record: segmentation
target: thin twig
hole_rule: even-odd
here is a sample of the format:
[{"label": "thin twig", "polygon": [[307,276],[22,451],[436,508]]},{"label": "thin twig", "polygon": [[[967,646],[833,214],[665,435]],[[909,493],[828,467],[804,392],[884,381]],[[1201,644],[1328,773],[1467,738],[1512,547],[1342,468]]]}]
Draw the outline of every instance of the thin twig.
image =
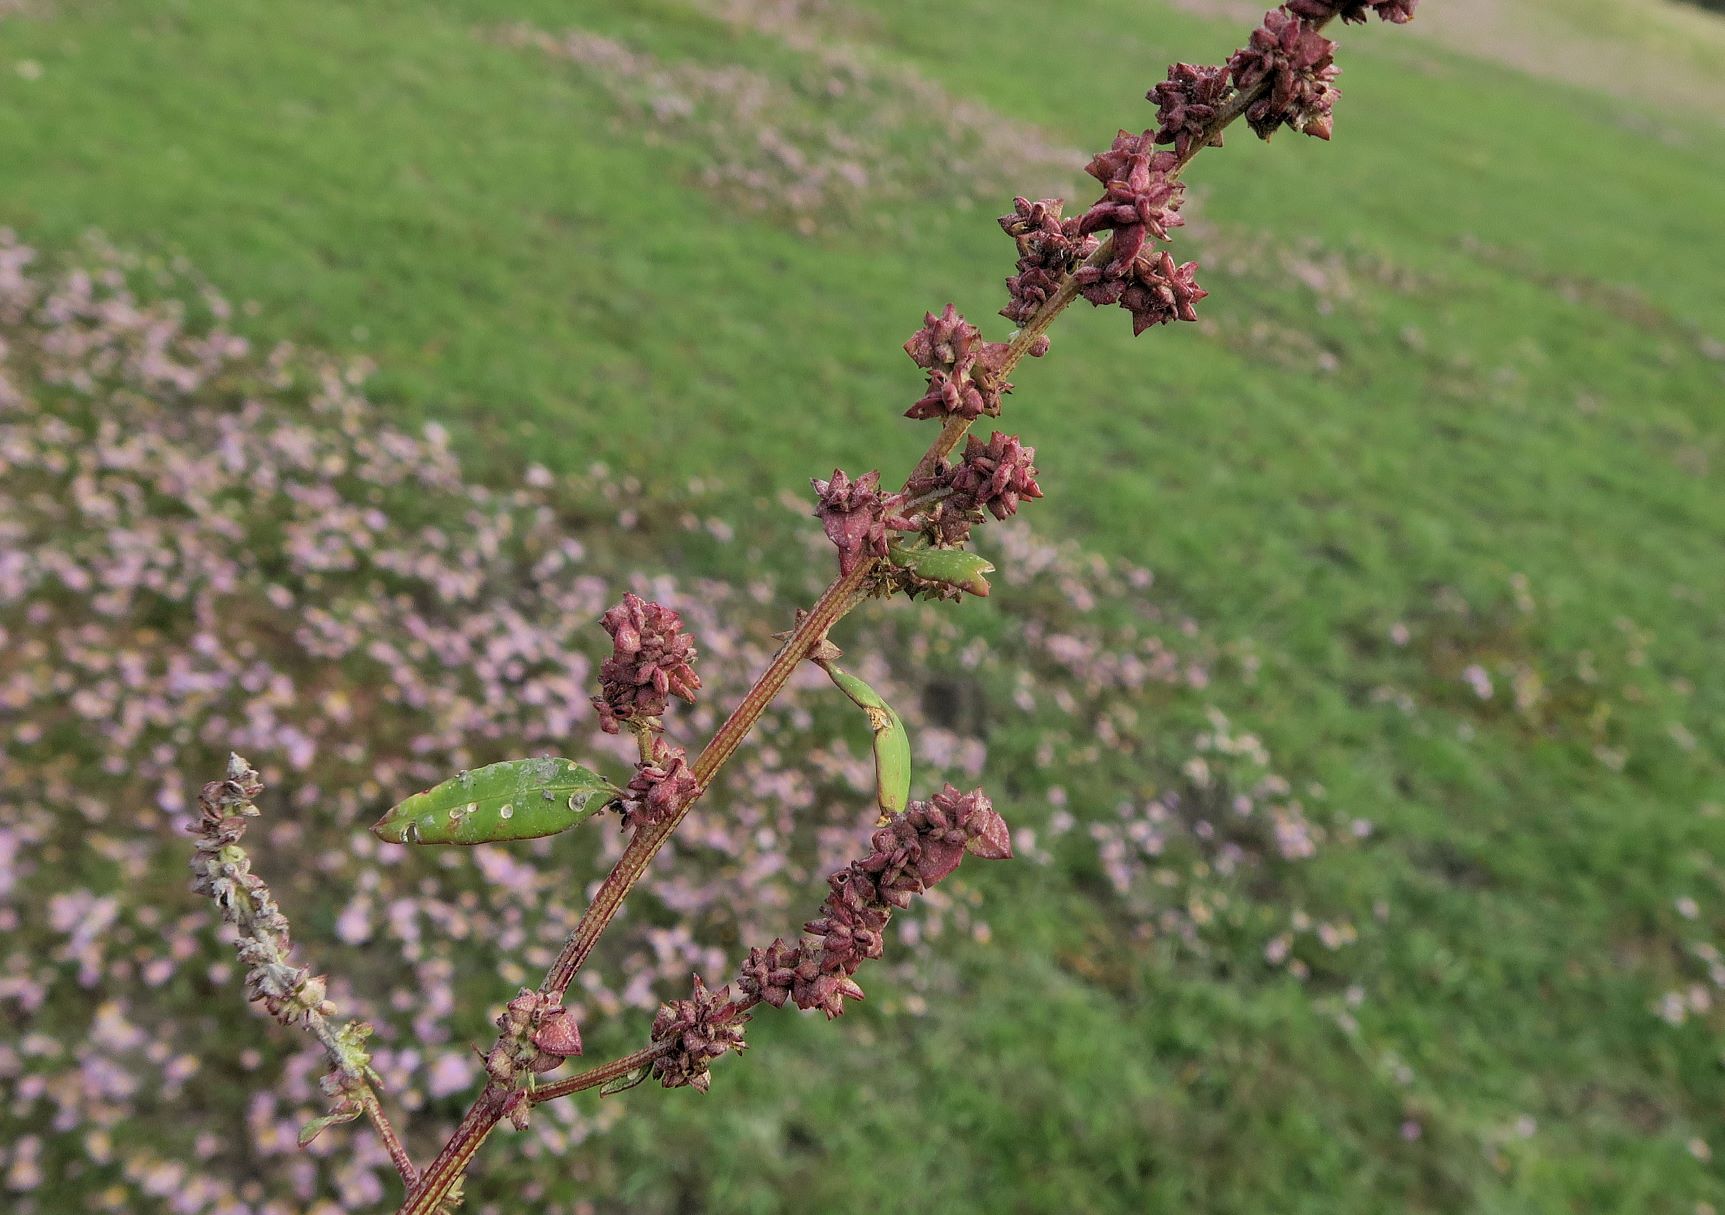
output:
[{"label": "thin twig", "polygon": [[657,1043],[605,1064],[597,1066],[555,1082],[538,1086],[529,1092],[529,1100],[536,1105],[591,1088],[601,1086],[651,1064],[653,1060],[670,1052],[675,1044],[669,1041]]}]

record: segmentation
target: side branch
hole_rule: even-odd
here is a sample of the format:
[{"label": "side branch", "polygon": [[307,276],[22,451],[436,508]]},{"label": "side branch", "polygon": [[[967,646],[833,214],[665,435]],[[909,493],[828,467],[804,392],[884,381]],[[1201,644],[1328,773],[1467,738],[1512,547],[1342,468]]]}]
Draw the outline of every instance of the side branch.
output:
[{"label": "side branch", "polygon": [[290,926],[265,882],[251,871],[251,860],[239,843],[249,818],[259,815],[253,799],[264,789],[256,771],[240,756],[231,754],[225,780],[207,783],[200,794],[200,819],[190,829],[198,839],[192,863],[194,892],[211,898],[237,933],[238,958],[247,965],[246,988],[250,998],[263,1003],[271,1016],[284,1025],[301,1027],[322,1045],[332,1065],[320,1085],[333,1104],[330,1113],[311,1122],[300,1134],[302,1146],[331,1125],[367,1117],[376,1129],[405,1185],[411,1190],[417,1179],[414,1166],[377,1097],[381,1083],[364,1045],[373,1027],[359,1020],[336,1024],[336,1006],[328,999],[326,979],[292,963]]}]

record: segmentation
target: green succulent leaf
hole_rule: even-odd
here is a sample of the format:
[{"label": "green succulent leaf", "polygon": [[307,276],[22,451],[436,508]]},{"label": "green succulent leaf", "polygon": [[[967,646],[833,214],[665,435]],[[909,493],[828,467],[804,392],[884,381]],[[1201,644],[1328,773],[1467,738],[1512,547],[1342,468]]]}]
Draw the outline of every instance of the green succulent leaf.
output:
[{"label": "green succulent leaf", "polygon": [[962,549],[938,549],[919,544],[894,543],[889,545],[889,559],[896,565],[925,580],[950,585],[979,596],[989,596],[990,586],[985,575],[995,571],[995,566],[986,558],[977,553]]},{"label": "green succulent leaf", "polygon": [[387,812],[370,830],[379,838],[392,843],[469,845],[543,837],[565,831],[603,809],[621,794],[619,789],[593,771],[563,758],[545,757],[506,761],[467,771],[432,788],[409,797]]},{"label": "green succulent leaf", "polygon": [[876,691],[862,680],[828,663],[825,668],[836,685],[867,714],[873,736],[873,748],[876,770],[877,800],[883,822],[890,816],[904,811],[908,803],[911,778],[911,751],[907,732],[901,719]]}]

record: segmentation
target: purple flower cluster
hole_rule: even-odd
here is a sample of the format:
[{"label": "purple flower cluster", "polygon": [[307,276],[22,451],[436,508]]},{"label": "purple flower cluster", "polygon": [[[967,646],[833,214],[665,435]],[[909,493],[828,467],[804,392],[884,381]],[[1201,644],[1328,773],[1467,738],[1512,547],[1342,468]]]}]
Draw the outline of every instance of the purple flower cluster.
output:
[{"label": "purple flower cluster", "polygon": [[1102,230],[1113,231],[1108,277],[1122,277],[1149,240],[1167,241],[1169,229],[1183,225],[1179,211],[1185,186],[1173,175],[1177,159],[1171,154],[1154,150],[1155,135],[1149,131],[1136,135],[1121,130],[1110,149],[1094,156],[1085,171],[1105,185],[1104,195],[1080,218],[1079,231],[1087,234]]},{"label": "purple flower cluster", "polygon": [[1230,90],[1227,70],[1219,66],[1199,66],[1177,62],[1171,66],[1166,80],[1150,89],[1145,98],[1158,106],[1158,129],[1153,140],[1157,145],[1173,144],[1177,159],[1186,160],[1199,146],[1223,146],[1223,131],[1214,125]]},{"label": "purple flower cluster", "polygon": [[650,1032],[654,1044],[669,1043],[672,1050],[655,1058],[650,1070],[666,1089],[687,1086],[705,1094],[710,1086],[709,1064],[730,1051],[741,1053],[746,1047],[743,1027],[747,1023],[749,1003],[732,1000],[729,985],[710,992],[696,974],[691,998],[669,1002],[656,1013]]},{"label": "purple flower cluster", "polygon": [[1169,229],[1183,223],[1178,211],[1184,188],[1173,175],[1178,165],[1175,154],[1155,150],[1157,134],[1147,131],[1136,135],[1121,130],[1110,149],[1095,156],[1086,170],[1107,186],[1104,196],[1085,213],[1080,226],[1086,231],[1113,230],[1109,261],[1105,265],[1084,264],[1074,274],[1081,295],[1096,307],[1115,303],[1131,312],[1135,335],[1154,325],[1196,320],[1195,304],[1207,294],[1195,283],[1196,262],[1176,266],[1168,253],[1151,248],[1150,240],[1166,240]]},{"label": "purple flower cluster", "polygon": [[984,521],[985,512],[1003,520],[1013,515],[1024,498],[1040,498],[1043,494],[1035,479],[1034,448],[1024,445],[1018,437],[994,431],[985,443],[973,433],[967,436],[965,449],[958,465],[940,464],[931,475],[913,481],[907,492],[914,498],[931,498],[930,504],[917,512],[917,521],[925,535],[938,547],[955,547],[968,541],[972,527]]},{"label": "purple flower cluster", "polygon": [[1333,84],[1340,70],[1333,63],[1335,44],[1287,7],[1269,11],[1246,47],[1235,52],[1228,64],[1233,83],[1242,90],[1264,90],[1245,110],[1246,121],[1260,137],[1268,140],[1282,125],[1327,141],[1332,134],[1332,109],[1341,91]]},{"label": "purple flower cluster", "polygon": [[601,693],[591,699],[606,733],[618,733],[621,723],[655,718],[665,711],[671,693],[692,704],[702,683],[692,667],[696,654],[693,638],[683,631],[680,615],[670,608],[645,601],[631,592],[617,605],[604,613],[600,622],[613,639],[615,652],[600,667]]},{"label": "purple flower cluster", "polygon": [[955,416],[971,420],[982,415],[999,416],[1002,396],[1013,387],[998,374],[1007,348],[1006,344],[982,342],[979,329],[967,323],[950,302],[940,315],[925,313],[924,324],[903,346],[909,356],[928,373],[927,391],[904,415],[914,419]]},{"label": "purple flower cluster", "polygon": [[967,445],[959,465],[953,469],[948,482],[953,492],[953,500],[972,512],[986,510],[997,519],[1006,519],[1015,513],[1022,498],[1042,498],[1042,492],[1036,481],[1035,448],[1024,445],[1017,437],[994,431],[986,444],[974,434],[967,436]]},{"label": "purple flower cluster", "polygon": [[803,1010],[819,1009],[830,1019],[843,1014],[845,1000],[864,998],[853,976],[863,963],[883,956],[883,931],[895,909],[902,909],[953,871],[967,850],[988,860],[1011,857],[1010,837],[1004,821],[980,789],[964,794],[949,784],[930,800],[914,802],[871,835],[871,852],[829,876],[829,892],[818,917],[805,923],[800,945],[793,947],[780,938],[766,948],[752,948],[737,978],[738,988],[752,1000],[781,1008],[788,1000]]},{"label": "purple flower cluster", "polygon": [[861,561],[887,556],[887,529],[904,530],[912,526],[909,521],[896,514],[897,496],[885,496],[880,491],[880,473],[872,471],[854,479],[836,468],[829,480],[811,479],[818,498],[816,517],[821,518],[827,538],[838,548],[841,575],[849,574]]},{"label": "purple flower cluster", "polygon": [[[1080,232],[1078,217],[1062,218],[1062,199],[1044,199],[1033,202],[1023,197],[1014,198],[1014,211],[998,218],[1001,228],[1015,240],[1018,252],[1017,273],[1005,281],[1011,298],[1000,314],[1019,326],[1027,324],[1059,287],[1061,279],[1073,270],[1098,247],[1098,239]],[[1047,351],[1046,338],[1029,351],[1036,357]]]},{"label": "purple flower cluster", "polygon": [[700,786],[687,762],[685,751],[656,736],[650,743],[651,756],[639,763],[623,797],[623,826],[630,830],[657,825],[667,821],[699,792]]}]

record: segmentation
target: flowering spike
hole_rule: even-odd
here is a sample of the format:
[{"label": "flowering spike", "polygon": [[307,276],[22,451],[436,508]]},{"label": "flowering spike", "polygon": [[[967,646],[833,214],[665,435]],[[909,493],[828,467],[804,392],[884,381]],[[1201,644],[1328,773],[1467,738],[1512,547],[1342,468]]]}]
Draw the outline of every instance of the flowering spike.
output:
[{"label": "flowering spike", "polygon": [[364,1045],[373,1028],[364,1021],[334,1022],[338,1008],[327,998],[327,979],[293,963],[291,929],[266,883],[252,871],[250,858],[240,844],[248,819],[259,814],[254,802],[264,789],[258,772],[238,754],[230,754],[225,779],[204,784],[199,797],[200,818],[188,829],[198,838],[192,863],[192,892],[211,898],[237,934],[236,955],[247,968],[245,988],[248,999],[262,1002],[272,1017],[285,1026],[304,1028],[323,1046],[331,1066],[318,1085],[331,1102],[331,1112],[309,1123],[300,1134],[302,1147],[331,1125],[351,1121],[364,1113],[373,1121],[403,1179],[411,1186],[416,1173],[376,1096],[382,1082]]},{"label": "flowering spike", "polygon": [[829,876],[829,893],[816,918],[806,922],[799,947],[777,938],[770,947],[752,949],[736,982],[748,999],[780,1006],[788,999],[801,1009],[822,1011],[830,1020],[843,1014],[845,1001],[864,998],[853,977],[864,962],[883,956],[885,928],[894,910],[907,907],[913,898],[952,872],[967,850],[986,859],[1004,859],[1012,854],[1006,825],[980,789],[964,794],[949,784],[929,801],[914,802],[872,832],[868,854]]}]

